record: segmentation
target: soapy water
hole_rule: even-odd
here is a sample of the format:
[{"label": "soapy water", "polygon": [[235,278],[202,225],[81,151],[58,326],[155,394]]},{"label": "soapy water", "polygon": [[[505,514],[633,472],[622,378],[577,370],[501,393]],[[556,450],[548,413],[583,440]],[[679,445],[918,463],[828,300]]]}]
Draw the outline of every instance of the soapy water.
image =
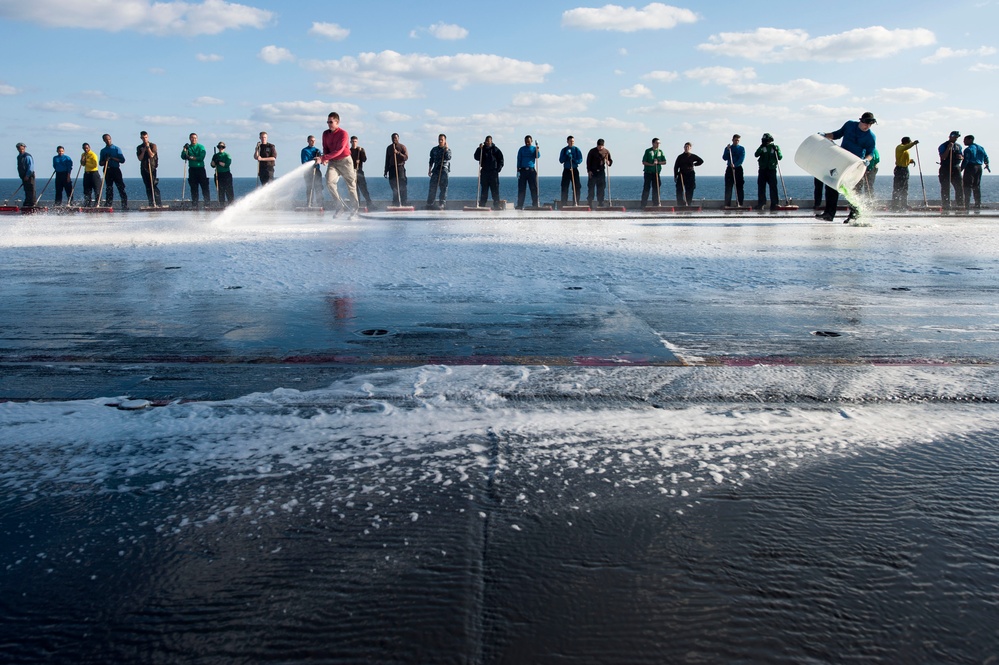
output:
[{"label": "soapy water", "polygon": [[[306,188],[305,180],[315,169],[315,162],[305,162],[292,171],[255,190],[229,206],[213,220],[214,224],[224,226],[243,219],[251,213],[266,210],[285,210],[304,200],[303,192]],[[317,190],[325,189],[326,185],[325,177],[321,174],[314,176]]]},{"label": "soapy water", "polygon": [[[6,434],[0,448],[0,490],[7,506],[48,496],[136,493],[173,496],[185,486],[202,487],[206,481],[215,497],[206,506],[185,500],[184,525],[269,513],[273,505],[311,506],[339,513],[360,494],[373,494],[366,501],[389,504],[411,500],[417,488],[461,489],[476,494],[487,479],[515,486],[523,483],[527,503],[561,505],[565,496],[576,502],[599,502],[610,491],[679,499],[719,485],[739,486],[757,476],[790,470],[809,460],[853,454],[868,447],[889,448],[931,442],[942,436],[961,436],[999,427],[999,413],[985,408],[904,404],[853,404],[845,406],[760,405],[732,403],[654,403],[609,397],[613,383],[600,371],[582,371],[573,376],[581,389],[556,388],[552,398],[524,399],[552,373],[545,368],[455,368],[430,366],[355,376],[319,391],[278,390],[224,402],[176,404],[135,413],[107,407],[122,401],[108,398],[77,402],[0,405],[0,428]],[[294,481],[275,485],[266,505],[237,505],[238,485],[276,478]],[[538,485],[539,469],[549,479]]]}]

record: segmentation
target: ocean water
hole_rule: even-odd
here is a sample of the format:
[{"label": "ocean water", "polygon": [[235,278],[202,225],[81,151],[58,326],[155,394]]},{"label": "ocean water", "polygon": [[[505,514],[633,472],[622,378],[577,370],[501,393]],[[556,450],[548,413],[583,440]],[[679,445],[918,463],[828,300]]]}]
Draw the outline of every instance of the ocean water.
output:
[{"label": "ocean water", "polygon": [[[627,200],[640,200],[644,179],[640,176],[611,176],[610,191],[612,199]],[[800,205],[811,202],[813,194],[813,178],[806,176],[784,176],[784,184],[789,198]],[[695,200],[720,200],[724,198],[724,178],[720,176],[698,176]],[[451,177],[449,187],[448,199],[456,201],[476,199],[477,179],[470,177]],[[160,189],[164,200],[190,199],[190,192],[185,182],[178,178],[160,178]],[[409,176],[408,181],[409,204],[416,205],[426,200],[430,178]],[[560,189],[561,178],[556,176],[541,176],[539,180],[541,202],[549,202],[561,198]],[[388,182],[385,178],[369,176],[366,181],[372,198],[377,201],[389,201],[393,196]],[[982,201],[989,203],[999,202],[999,178],[988,174],[982,179]],[[0,179],[0,197],[14,204],[20,204],[22,197],[21,192],[14,193],[20,183],[17,179]],[[131,201],[144,205],[145,191],[141,178],[125,178],[125,185]],[[891,199],[892,177],[890,172],[875,179],[876,199],[887,200]],[[517,177],[500,177],[500,197],[512,202],[517,198]],[[256,178],[234,178],[234,191],[237,198],[247,195],[257,187]],[[923,175],[927,200],[939,199],[940,193],[939,183],[935,174]],[[914,173],[910,179],[909,196],[910,204],[922,202],[923,194],[918,175]],[[746,173],[746,203],[755,202],[757,193],[757,178],[755,173]],[[672,201],[675,195],[673,184],[667,175],[662,184],[662,199]],[[54,198],[54,187],[50,186],[41,196],[42,205],[52,205]],[[586,179],[584,175],[580,199],[586,199]],[[41,193],[45,181],[38,181],[36,191]],[[211,188],[213,198],[217,195],[213,182]],[[340,193],[345,196],[345,189],[341,183]],[[302,198],[305,203],[305,189],[302,185]],[[78,189],[82,194],[82,183]],[[783,190],[779,189],[782,199]]]}]

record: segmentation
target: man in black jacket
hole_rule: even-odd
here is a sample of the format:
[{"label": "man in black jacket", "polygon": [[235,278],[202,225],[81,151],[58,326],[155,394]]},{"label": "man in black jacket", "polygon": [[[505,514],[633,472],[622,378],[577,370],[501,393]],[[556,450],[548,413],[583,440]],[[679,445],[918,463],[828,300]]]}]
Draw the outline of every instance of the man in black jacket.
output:
[{"label": "man in black jacket", "polygon": [[485,206],[488,191],[492,191],[493,209],[499,209],[499,174],[505,164],[502,152],[493,142],[491,136],[487,136],[484,142],[475,151],[474,158],[479,164],[480,191],[479,200],[479,206]]}]

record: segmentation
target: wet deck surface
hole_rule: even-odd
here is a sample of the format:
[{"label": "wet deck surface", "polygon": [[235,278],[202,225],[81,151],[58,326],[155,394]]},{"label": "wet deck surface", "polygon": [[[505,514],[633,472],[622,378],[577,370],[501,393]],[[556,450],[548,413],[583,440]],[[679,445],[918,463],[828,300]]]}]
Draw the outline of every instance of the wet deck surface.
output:
[{"label": "wet deck surface", "polygon": [[999,355],[999,263],[989,247],[998,217],[869,217],[870,227],[817,223],[807,215],[674,215],[481,213],[370,214],[356,220],[277,213],[258,214],[239,227],[214,229],[212,216],[180,213],[76,218],[39,215],[8,225],[8,257],[1,267],[0,399],[62,399],[124,394],[151,399],[228,397],[281,386],[314,387],[362,369],[427,365],[665,366],[783,364],[992,364]]},{"label": "wet deck surface", "polygon": [[[0,641],[10,662],[435,662],[492,663],[835,662],[993,662],[997,652],[996,478],[999,474],[999,261],[994,250],[996,218],[874,217],[869,227],[820,224],[803,215],[748,216],[374,215],[353,221],[259,212],[226,222],[209,215],[136,213],[116,217],[0,219],[0,402],[0,412]],[[163,408],[119,410],[120,396],[164,400]]]}]

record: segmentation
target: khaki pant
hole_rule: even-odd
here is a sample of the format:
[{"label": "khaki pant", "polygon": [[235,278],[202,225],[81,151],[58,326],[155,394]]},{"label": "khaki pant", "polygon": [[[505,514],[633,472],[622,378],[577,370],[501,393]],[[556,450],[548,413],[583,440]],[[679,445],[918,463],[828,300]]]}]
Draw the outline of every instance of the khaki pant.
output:
[{"label": "khaki pant", "polygon": [[[359,208],[359,203],[356,186],[356,175],[352,160],[349,156],[342,159],[329,161],[326,174],[326,186],[334,202],[347,209],[351,212],[356,212]],[[341,176],[345,181],[350,200],[350,206],[345,205],[337,190],[337,185]]]}]

